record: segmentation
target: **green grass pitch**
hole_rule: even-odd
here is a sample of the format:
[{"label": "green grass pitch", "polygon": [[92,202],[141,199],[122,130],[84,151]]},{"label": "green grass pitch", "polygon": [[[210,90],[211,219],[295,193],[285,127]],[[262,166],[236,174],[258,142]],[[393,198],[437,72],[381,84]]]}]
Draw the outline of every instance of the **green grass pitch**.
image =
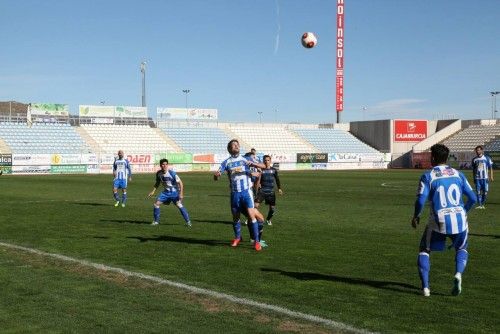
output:
[{"label": "green grass pitch", "polygon": [[[185,187],[185,205],[191,216],[193,228],[185,227],[178,209],[171,205],[161,207],[161,226],[151,226],[153,199],[145,199],[154,184],[154,175],[136,175],[129,185],[127,206],[115,208],[111,192],[112,177],[108,175],[30,176],[0,176],[0,241],[168,279],[341,322],[356,328],[377,332],[476,333],[493,333],[500,328],[498,313],[500,284],[500,185],[492,182],[486,210],[472,210],[470,214],[469,264],[464,275],[462,296],[454,297],[450,294],[454,269],[454,250],[431,254],[431,298],[420,296],[416,261],[418,246],[425,222],[415,232],[410,225],[418,179],[422,171],[388,171],[282,172],[281,177],[285,194],[277,198],[277,213],[271,226],[265,226],[264,238],[270,246],[259,253],[250,248],[247,229],[243,226],[244,241],[238,248],[231,248],[232,231],[227,179],[214,182],[208,173],[181,174]],[[0,332],[80,332],[258,333],[291,332],[325,333],[338,330],[252,307],[240,305],[144,281],[0,246]]]}]

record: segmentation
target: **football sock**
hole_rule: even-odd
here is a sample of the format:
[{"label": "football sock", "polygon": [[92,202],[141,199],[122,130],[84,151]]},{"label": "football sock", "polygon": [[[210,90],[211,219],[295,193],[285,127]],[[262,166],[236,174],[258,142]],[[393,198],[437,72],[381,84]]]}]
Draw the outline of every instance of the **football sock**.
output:
[{"label": "football sock", "polygon": [[258,224],[256,220],[254,220],[248,224],[252,226],[252,231],[254,238],[255,241],[258,242],[260,241],[259,236],[259,228]]},{"label": "football sock", "polygon": [[186,222],[190,221],[189,215],[185,207],[181,207],[180,209],[179,207],[179,210],[185,221]]},{"label": "football sock", "polygon": [[117,192],[114,192],[113,195],[115,200],[118,201],[119,201],[119,196]]},{"label": "football sock", "polygon": [[418,266],[419,274],[422,284],[422,288],[429,288],[429,281],[430,261],[429,254],[425,252],[420,252],[418,258],[417,262]]},{"label": "football sock", "polygon": [[456,272],[459,273],[463,273],[467,264],[468,257],[468,253],[467,250],[463,249],[461,249],[456,252],[455,262],[456,260]]},{"label": "football sock", "polygon": [[154,205],[153,211],[154,219],[155,222],[159,222],[160,214],[160,208],[158,206]]},{"label": "football sock", "polygon": [[275,212],[275,209],[271,207],[270,206],[266,220],[271,220],[271,219],[273,216]]},{"label": "football sock", "polygon": [[264,222],[258,221],[259,240],[262,240],[262,236],[264,224]]},{"label": "football sock", "polygon": [[251,239],[254,240],[255,240],[255,238],[253,234],[253,228],[251,223],[248,223],[247,226],[249,233]]},{"label": "football sock", "polygon": [[123,204],[126,203],[127,198],[127,194],[125,191],[122,195],[122,202]]},{"label": "football sock", "polygon": [[233,227],[235,238],[236,239],[242,238],[241,237],[241,224],[239,219],[238,221],[234,222],[233,223]]}]

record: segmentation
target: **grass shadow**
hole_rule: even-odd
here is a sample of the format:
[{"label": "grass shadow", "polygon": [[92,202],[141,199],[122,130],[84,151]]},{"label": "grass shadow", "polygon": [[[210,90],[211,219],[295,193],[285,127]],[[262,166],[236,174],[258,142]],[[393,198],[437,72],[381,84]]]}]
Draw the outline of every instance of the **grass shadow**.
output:
[{"label": "grass shadow", "polygon": [[[116,219],[100,219],[101,222],[115,223],[119,223],[138,224],[151,224],[151,221],[141,220],[136,220],[122,219],[124,220]],[[175,224],[162,224],[165,225],[177,225]]]},{"label": "grass shadow", "polygon": [[150,237],[134,236],[125,237],[128,239],[136,239],[141,242],[151,242],[149,241],[158,242],[174,242],[192,244],[196,244],[212,246],[227,246],[230,244],[226,241],[206,239],[198,239],[182,237],[178,237],[165,235]]},{"label": "grass shadow", "polygon": [[486,234],[470,233],[469,232],[469,236],[486,237],[487,237],[495,239],[500,239],[500,235]]},{"label": "grass shadow", "polygon": [[193,222],[203,223],[207,223],[220,224],[232,225],[234,223],[231,221],[215,220],[211,220],[203,219],[205,220],[195,219],[190,220]]},{"label": "grass shadow", "polygon": [[[336,275],[329,275],[310,272],[295,272],[269,268],[261,268],[261,271],[266,272],[272,272],[300,280],[308,281],[313,280],[320,280],[344,283],[354,285],[362,285],[378,289],[383,289],[403,293],[416,294],[420,294],[420,287],[410,284],[401,282],[370,280],[361,278],[347,277]],[[437,293],[433,293],[433,295],[445,295]]]},{"label": "grass shadow", "polygon": [[112,206],[112,204],[97,203],[93,202],[73,202],[70,204],[74,205],[87,206]]}]

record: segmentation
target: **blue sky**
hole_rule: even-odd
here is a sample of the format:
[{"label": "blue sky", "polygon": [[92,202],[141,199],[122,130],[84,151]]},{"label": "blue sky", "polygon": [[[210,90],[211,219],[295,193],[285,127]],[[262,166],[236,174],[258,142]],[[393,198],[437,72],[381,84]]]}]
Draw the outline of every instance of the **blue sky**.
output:
[{"label": "blue sky", "polygon": [[[185,95],[181,90],[189,88],[188,107],[218,108],[221,121],[257,121],[261,110],[263,122],[335,122],[335,54],[336,0],[94,0],[78,1],[0,0],[0,101],[14,100],[26,102],[67,103],[75,115],[79,104],[141,105],[141,84],[140,61],[147,60],[147,103],[150,115],[155,116],[156,107],[185,107]],[[464,119],[489,118],[491,114],[490,90],[500,91],[500,0],[421,0],[345,0],[345,103],[342,121],[395,118],[439,118],[455,115]],[[310,30],[318,36],[318,46],[310,51],[300,45],[300,35]]]}]

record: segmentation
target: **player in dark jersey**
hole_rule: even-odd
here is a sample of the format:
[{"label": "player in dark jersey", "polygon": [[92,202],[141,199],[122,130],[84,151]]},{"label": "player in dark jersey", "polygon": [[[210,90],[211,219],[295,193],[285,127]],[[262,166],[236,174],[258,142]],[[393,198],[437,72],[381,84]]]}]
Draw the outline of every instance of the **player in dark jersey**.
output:
[{"label": "player in dark jersey", "polygon": [[169,168],[168,159],[160,159],[160,165],[161,169],[156,174],[156,182],[152,191],[148,195],[148,197],[152,197],[159,186],[162,185],[164,189],[156,199],[153,210],[154,221],[153,221],[152,225],[158,225],[160,216],[160,205],[174,203],[178,208],[185,221],[187,226],[191,227],[189,215],[186,209],[182,204],[182,200],[184,196],[184,186],[180,178],[173,169]]},{"label": "player in dark jersey", "polygon": [[260,177],[257,182],[257,186],[258,190],[255,202],[256,202],[256,209],[263,201],[269,206],[269,210],[267,216],[266,221],[268,225],[273,225],[271,220],[275,212],[276,201],[275,188],[275,182],[278,189],[278,192],[281,196],[283,193],[280,181],[278,174],[278,170],[272,166],[271,156],[267,155],[264,155],[264,163],[267,167],[263,169],[262,168]]}]

